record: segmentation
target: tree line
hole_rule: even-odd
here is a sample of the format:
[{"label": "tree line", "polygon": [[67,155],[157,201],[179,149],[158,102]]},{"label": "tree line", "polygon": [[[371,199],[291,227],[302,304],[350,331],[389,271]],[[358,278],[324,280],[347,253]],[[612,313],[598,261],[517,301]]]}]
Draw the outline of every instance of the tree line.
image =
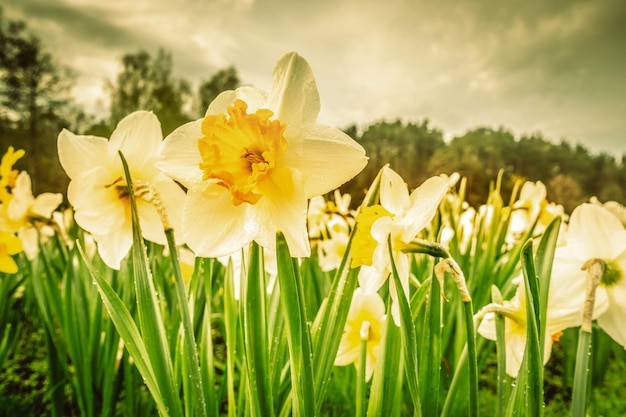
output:
[{"label": "tree line", "polygon": [[[25,22],[6,19],[0,7],[0,154],[10,146],[27,150],[27,156],[18,162],[17,168],[27,170],[33,179],[33,192],[65,192],[68,181],[59,164],[56,149],[56,137],[63,127],[77,133],[109,137],[119,120],[133,111],[141,109],[154,111],[161,122],[164,135],[184,123],[202,116],[211,101],[222,91],[238,87],[242,82],[233,66],[218,71],[194,89],[190,81],[174,76],[171,53],[162,49],[153,54],[143,51],[125,54],[121,60],[120,70],[115,79],[105,82],[111,105],[107,117],[98,118],[85,112],[73,101],[70,92],[76,75],[56,60],[39,38],[30,33]],[[626,199],[626,154],[618,161],[608,153],[592,154],[582,145],[573,145],[565,141],[556,144],[539,134],[516,136],[506,128],[477,127],[445,143],[442,130],[432,127],[426,118],[421,122],[379,121],[360,129],[354,124],[344,130],[364,146],[370,159],[369,164],[362,173],[343,187],[343,191],[351,193],[357,202],[382,166],[388,163],[414,188],[433,174],[457,172],[467,178],[467,199],[473,206],[485,202],[490,185],[502,169],[504,194],[509,193],[517,180],[543,181],[547,186],[549,200],[563,204],[567,211],[594,195],[602,201],[615,200],[623,203]]]}]

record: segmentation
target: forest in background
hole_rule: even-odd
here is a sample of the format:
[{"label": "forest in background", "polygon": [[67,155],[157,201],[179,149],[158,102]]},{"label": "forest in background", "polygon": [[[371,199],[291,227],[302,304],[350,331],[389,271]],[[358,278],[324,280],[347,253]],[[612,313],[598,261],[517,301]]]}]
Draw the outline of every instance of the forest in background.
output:
[{"label": "forest in background", "polygon": [[[111,104],[108,118],[99,118],[87,113],[76,104],[70,93],[75,76],[70,69],[60,64],[39,38],[30,33],[25,22],[5,18],[0,7],[0,154],[4,154],[9,146],[26,150],[26,156],[17,163],[15,168],[28,171],[32,178],[34,195],[43,192],[65,192],[69,181],[59,164],[56,147],[58,133],[65,127],[75,133],[108,137],[120,119],[133,111],[141,109],[154,111],[161,122],[164,136],[180,125],[203,116],[208,105],[219,92],[237,87],[242,84],[235,67],[229,67],[218,71],[195,88],[190,81],[174,76],[171,52],[160,50],[155,53],[144,51],[128,53],[121,58],[120,70],[115,79],[105,81]],[[539,133],[517,137],[504,127],[476,127],[446,142],[442,131],[424,119],[416,122],[394,121],[375,121],[367,126],[349,126],[343,130],[363,145],[370,159],[363,172],[342,187],[342,191],[351,193],[356,204],[381,167],[388,162],[414,189],[431,175],[456,172],[467,178],[467,200],[475,206],[485,202],[491,184],[502,169],[502,186],[505,202],[514,184],[519,180],[542,181],[547,186],[549,200],[563,205],[568,212],[594,195],[601,201],[615,200],[623,204],[626,199],[626,153],[618,160],[608,153],[591,154],[584,146],[563,140],[557,143],[545,138]]]}]

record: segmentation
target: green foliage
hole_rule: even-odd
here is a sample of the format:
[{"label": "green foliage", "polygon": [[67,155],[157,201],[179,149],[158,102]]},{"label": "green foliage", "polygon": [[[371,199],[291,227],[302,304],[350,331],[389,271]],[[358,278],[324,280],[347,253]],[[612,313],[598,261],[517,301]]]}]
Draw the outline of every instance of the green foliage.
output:
[{"label": "green foliage", "polygon": [[404,178],[410,181],[410,186],[414,187],[420,184],[430,176],[429,161],[436,151],[445,147],[442,131],[430,127],[428,119],[418,124],[412,123],[405,123],[398,120],[392,122],[381,121],[370,125],[358,136],[356,126],[349,127],[345,130],[364,147],[369,158],[368,166],[353,180],[343,188],[356,196],[361,195],[373,180],[380,168],[387,163]]},{"label": "green foliage", "polygon": [[415,187],[431,176],[443,173],[450,174],[457,172],[466,179],[466,199],[474,208],[485,201],[493,178],[502,169],[501,192],[503,200],[507,202],[518,180],[541,181],[546,185],[550,201],[563,205],[566,212],[570,212],[578,205],[596,195],[601,202],[611,200],[622,202],[626,200],[626,160],[618,161],[606,153],[594,155],[581,145],[572,146],[566,142],[554,143],[544,138],[540,134],[516,138],[511,132],[503,128],[478,127],[454,138],[448,143],[443,142],[443,132],[429,126],[427,119],[420,124],[396,122],[377,122],[366,127],[362,134],[353,124],[344,131],[363,145],[370,159],[368,166],[354,179],[341,188],[355,196],[361,195],[374,176],[377,168],[387,163],[407,181],[410,187]]},{"label": "green foliage", "polygon": [[85,113],[76,109],[70,102],[69,91],[72,81],[72,75],[69,69],[59,64],[38,37],[31,34],[25,22],[16,20],[5,19],[0,7],[0,152],[5,152],[9,144],[25,150],[27,154],[39,156],[19,161],[36,180],[33,185],[36,193],[53,190],[61,190],[67,188],[67,182],[63,176],[58,174],[61,170],[56,153],[56,136],[60,129],[79,119]]},{"label": "green foliage", "polygon": [[111,92],[111,110],[110,123],[113,127],[124,117],[135,110],[144,110],[153,111],[161,122],[163,132],[166,136],[177,127],[191,120],[190,116],[186,113],[187,102],[191,99],[191,89],[189,83],[185,80],[172,78],[172,57],[170,52],[160,49],[155,58],[145,51],[123,55],[122,61],[122,70],[117,76],[116,83],[109,83],[109,88]]},{"label": "green foliage", "polygon": [[228,68],[220,70],[207,81],[202,82],[198,89],[198,101],[199,99],[198,117],[202,117],[204,116],[209,105],[217,96],[220,93],[227,90],[233,90],[240,86],[240,80],[236,70],[233,66],[228,67]]}]

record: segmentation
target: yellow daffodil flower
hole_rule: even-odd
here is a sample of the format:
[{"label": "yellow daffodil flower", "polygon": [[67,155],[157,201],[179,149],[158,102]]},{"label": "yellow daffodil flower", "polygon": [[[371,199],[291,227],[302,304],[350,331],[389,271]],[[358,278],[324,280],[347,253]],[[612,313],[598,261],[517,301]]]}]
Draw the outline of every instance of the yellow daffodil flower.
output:
[{"label": "yellow daffodil flower", "polygon": [[[372,265],[378,272],[377,282],[370,285],[374,288],[380,288],[391,273],[391,263],[388,244],[390,238],[394,261],[405,293],[408,297],[409,265],[409,255],[402,251],[432,220],[442,199],[448,190],[448,179],[443,177],[433,177],[427,180],[410,194],[406,184],[396,172],[386,166],[382,171],[380,190],[380,205],[368,207],[357,217],[357,232],[354,239],[352,267],[363,265]],[[399,325],[399,309],[396,296],[395,283],[390,280],[390,293],[392,297],[392,314],[395,323]]]},{"label": "yellow daffodil flower", "polygon": [[11,256],[16,254],[22,251],[22,245],[20,239],[11,233],[7,232],[0,232],[0,272],[11,274],[17,273],[18,269],[17,265]]},{"label": "yellow daffodil flower", "polygon": [[184,239],[197,256],[216,257],[230,254],[253,240],[265,248],[274,249],[277,231],[284,234],[293,257],[309,257],[310,247],[306,226],[307,199],[329,192],[350,179],[364,167],[367,159],[363,148],[340,130],[316,123],[320,107],[319,96],[312,72],[307,62],[295,53],[288,53],[281,57],[274,68],[272,89],[269,93],[252,87],[242,87],[236,90],[223,92],[210,105],[204,118],[182,126],[166,138],[158,167],[189,189],[184,205],[183,224]]},{"label": "yellow daffodil flower", "polygon": [[18,175],[18,171],[13,169],[13,165],[26,153],[22,149],[15,151],[11,145],[3,156],[0,162],[0,203],[8,203],[11,198],[10,190],[15,187],[15,182]]},{"label": "yellow daffodil flower", "polygon": [[53,211],[62,203],[63,197],[60,193],[42,193],[35,198],[32,193],[32,186],[30,177],[27,172],[21,171],[17,177],[8,203],[4,202],[0,208],[0,230],[17,233],[19,238],[22,242],[24,251],[29,259],[33,259],[38,252],[39,234],[52,235],[54,230],[45,224],[51,220]]},{"label": "yellow daffodil flower", "polygon": [[376,292],[369,293],[361,288],[357,288],[354,293],[347,320],[334,364],[339,367],[353,364],[358,368],[360,364],[361,343],[366,340],[366,380],[370,380],[375,367],[385,322],[386,322],[385,307],[383,300]]},{"label": "yellow daffodil flower", "polygon": [[132,244],[132,223],[128,190],[120,157],[118,151],[122,151],[128,163],[134,185],[143,237],[159,244],[166,244],[163,222],[152,199],[140,199],[140,189],[156,190],[167,212],[171,226],[178,231],[182,215],[180,206],[185,196],[181,188],[157,169],[155,165],[162,140],[160,123],[155,115],[146,111],[136,111],[121,120],[108,141],[101,137],[76,135],[64,129],[58,136],[59,158],[62,166],[71,180],[68,189],[68,199],[75,209],[75,222],[91,234],[97,243],[99,254],[107,265],[115,269],[119,269],[121,261],[127,254]]},{"label": "yellow daffodil flower", "polygon": [[557,248],[553,265],[552,280],[556,277],[562,277],[567,280],[563,288],[568,289],[573,286],[587,285],[587,272],[582,269],[590,260],[597,260],[604,264],[604,273],[596,290],[595,305],[605,306],[604,311],[594,316],[599,326],[618,343],[626,348],[626,273],[626,230],[618,218],[604,207],[586,203],[574,209],[570,219],[566,246]]}]

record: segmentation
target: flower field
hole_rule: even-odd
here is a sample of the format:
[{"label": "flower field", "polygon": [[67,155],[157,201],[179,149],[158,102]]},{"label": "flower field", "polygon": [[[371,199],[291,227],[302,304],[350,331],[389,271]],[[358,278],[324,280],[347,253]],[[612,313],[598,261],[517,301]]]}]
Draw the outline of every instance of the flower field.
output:
[{"label": "flower field", "polygon": [[508,202],[501,197],[501,176],[494,178],[487,201],[475,208],[466,203],[466,179],[452,172],[431,177],[412,191],[391,165],[383,166],[361,202],[338,190],[368,164],[365,149],[342,131],[316,122],[321,103],[312,70],[301,56],[290,52],[278,59],[269,91],[248,86],[221,93],[209,106],[204,118],[184,124],[163,139],[159,119],[148,110],[127,114],[109,138],[59,132],[57,157],[70,180],[65,210],[61,193],[32,194],[29,174],[13,168],[25,151],[8,148],[0,164],[0,387],[0,415],[163,416],[463,416],[622,415],[626,406],[618,385],[626,364],[626,209],[617,202],[589,201],[568,212],[547,200],[542,182],[517,182]]}]

